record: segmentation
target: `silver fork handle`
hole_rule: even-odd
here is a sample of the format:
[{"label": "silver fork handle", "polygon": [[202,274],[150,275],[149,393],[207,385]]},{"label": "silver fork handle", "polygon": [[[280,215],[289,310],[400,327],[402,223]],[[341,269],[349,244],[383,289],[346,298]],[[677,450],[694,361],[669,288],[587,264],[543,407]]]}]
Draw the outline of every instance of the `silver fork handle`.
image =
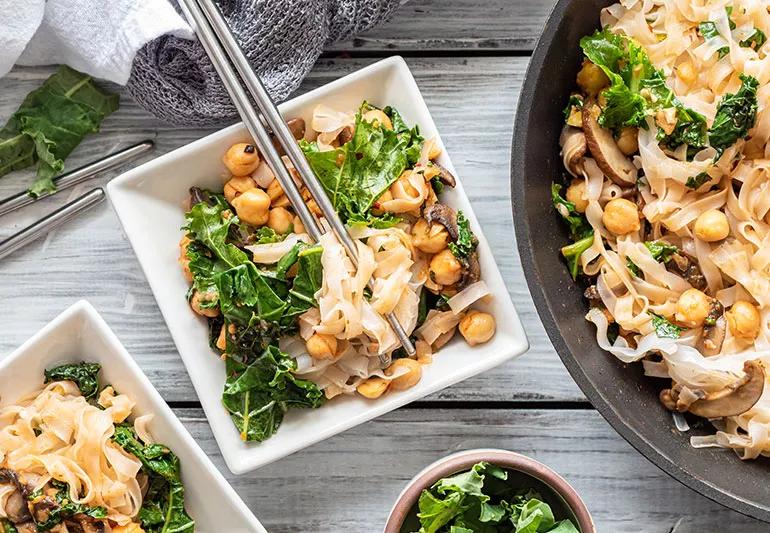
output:
[{"label": "silver fork handle", "polygon": [[96,205],[106,197],[103,189],[98,188],[90,191],[35,222],[0,242],[0,259],[5,257],[75,217],[82,212]]}]

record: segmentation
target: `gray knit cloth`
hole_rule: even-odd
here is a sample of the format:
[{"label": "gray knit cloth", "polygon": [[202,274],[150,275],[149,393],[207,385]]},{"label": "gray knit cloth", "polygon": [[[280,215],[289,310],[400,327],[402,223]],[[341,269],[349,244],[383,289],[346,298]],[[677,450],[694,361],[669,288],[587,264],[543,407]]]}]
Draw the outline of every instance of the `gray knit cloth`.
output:
[{"label": "gray knit cloth", "polygon": [[[275,101],[282,101],[297,88],[312,67],[326,45],[360,33],[387,19],[399,5],[399,0],[216,0],[246,55]],[[236,117],[236,112],[213,67],[199,43],[170,36],[163,36],[145,45],[137,54],[127,86],[130,95],[141,105],[158,117],[174,124],[199,126],[221,124]]]}]

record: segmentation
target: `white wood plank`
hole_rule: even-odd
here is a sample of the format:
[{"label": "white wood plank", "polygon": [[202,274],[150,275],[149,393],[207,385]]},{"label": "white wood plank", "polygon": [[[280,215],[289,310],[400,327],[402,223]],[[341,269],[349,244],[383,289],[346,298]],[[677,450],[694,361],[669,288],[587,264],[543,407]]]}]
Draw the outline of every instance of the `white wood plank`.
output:
[{"label": "white wood plank", "polygon": [[468,0],[410,0],[403,5],[389,21],[349,41],[340,42],[328,48],[332,51],[351,51],[369,53],[376,51],[390,51],[395,50],[431,53],[438,51],[460,51],[467,50],[503,52],[508,51],[532,51],[543,25],[554,4],[554,0],[485,0],[481,2]]},{"label": "white wood plank", "polygon": [[[456,165],[505,278],[511,297],[519,310],[533,349],[521,359],[434,395],[436,400],[579,400],[584,399],[554,353],[533,307],[520,267],[514,239],[509,203],[509,159],[513,114],[527,62],[527,58],[424,58],[408,60]],[[81,298],[88,298],[98,308],[162,393],[168,400],[195,400],[192,388],[144,277],[110,207],[103,205],[50,235],[0,262],[0,283],[3,287],[5,308],[13,311],[0,315],[0,353],[8,353],[68,305]],[[174,127],[159,122],[124,96],[120,110],[104,122],[101,133],[88,137],[67,162],[70,169],[143,138],[155,138],[158,155],[205,135],[207,130]],[[0,118],[9,116],[26,93],[36,87],[52,70],[47,68],[18,69],[0,81]],[[95,185],[104,185],[105,177],[0,219],[0,235],[7,235]],[[322,60],[301,89],[308,90],[364,66],[373,60]],[[30,181],[33,173],[22,171],[0,178],[0,196],[14,192]]]},{"label": "white wood plank", "polygon": [[427,465],[448,454],[461,450],[486,447],[507,449],[525,454],[543,462],[564,476],[582,496],[592,514],[599,532],[627,533],[696,533],[723,531],[734,533],[754,533],[768,530],[768,526],[722,507],[676,482],[646,460],[616,434],[594,410],[445,410],[401,409],[242,477],[234,477],[226,469],[201,413],[194,410],[177,410],[188,428],[270,532],[379,532],[394,501],[409,479]]}]

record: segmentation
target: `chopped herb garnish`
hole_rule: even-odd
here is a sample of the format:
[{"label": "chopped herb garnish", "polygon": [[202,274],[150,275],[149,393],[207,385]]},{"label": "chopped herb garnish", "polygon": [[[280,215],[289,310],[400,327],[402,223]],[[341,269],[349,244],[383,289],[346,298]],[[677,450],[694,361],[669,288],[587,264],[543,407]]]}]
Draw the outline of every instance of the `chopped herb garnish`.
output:
[{"label": "chopped herb garnish", "polygon": [[684,328],[681,327],[674,324],[667,319],[650,311],[649,312],[652,320],[652,324],[658,337],[665,338],[675,339],[679,338]]}]

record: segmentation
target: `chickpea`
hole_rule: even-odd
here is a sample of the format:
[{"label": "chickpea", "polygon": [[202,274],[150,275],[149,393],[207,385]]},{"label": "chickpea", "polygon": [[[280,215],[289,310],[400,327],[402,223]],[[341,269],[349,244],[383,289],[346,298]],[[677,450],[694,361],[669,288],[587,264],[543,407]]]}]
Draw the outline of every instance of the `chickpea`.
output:
[{"label": "chickpea", "polygon": [[730,229],[729,223],[727,217],[722,211],[715,209],[710,209],[700,214],[696,220],[694,226],[694,233],[700,239],[707,242],[716,242],[724,239],[729,235]]},{"label": "chickpea", "polygon": [[190,270],[189,265],[190,261],[187,257],[187,249],[192,240],[185,234],[180,241],[179,245],[180,247],[180,254],[178,260],[179,263],[182,268],[185,279],[189,282],[193,282],[193,276]]},{"label": "chickpea", "polygon": [[232,203],[236,197],[246,191],[256,187],[255,181],[249,176],[238,176],[230,179],[224,186],[224,195],[228,202]]},{"label": "chickpea", "polygon": [[470,310],[459,323],[459,331],[469,345],[474,346],[478,344],[482,344],[490,340],[495,332],[496,326],[494,317],[491,314],[474,310]]},{"label": "chickpea", "polygon": [[429,266],[429,276],[434,282],[443,285],[452,285],[460,280],[462,273],[462,266],[452,252],[448,249],[445,249],[432,257]]},{"label": "chickpea", "polygon": [[293,215],[288,210],[282,207],[279,207],[270,209],[267,225],[277,233],[280,234],[285,234],[292,230]]},{"label": "chickpea", "polygon": [[415,360],[406,358],[397,359],[384,371],[387,376],[391,376],[398,372],[402,372],[405,368],[405,373],[391,380],[390,387],[395,390],[406,390],[414,386],[420,381],[422,372],[420,363]]},{"label": "chickpea", "polygon": [[223,324],[216,342],[215,344],[217,348],[223,351],[226,349],[226,337],[227,329],[224,324]]},{"label": "chickpea", "polygon": [[327,359],[331,359],[335,357],[338,345],[337,340],[333,335],[314,333],[306,342],[306,348],[309,354],[312,358],[322,360]]},{"label": "chickpea", "polygon": [[692,288],[685,291],[681,294],[677,303],[675,317],[676,321],[688,327],[694,328],[702,326],[710,312],[711,304],[709,297],[700,290]]},{"label": "chickpea", "polygon": [[258,188],[251,188],[234,199],[232,203],[239,218],[244,222],[253,226],[263,226],[268,222],[269,216],[270,199],[266,192]]},{"label": "chickpea", "polygon": [[234,176],[246,176],[251,174],[259,166],[260,158],[255,146],[247,143],[236,143],[229,148],[223,157],[223,162]]},{"label": "chickpea", "polygon": [[588,206],[588,200],[586,197],[586,183],[584,179],[573,179],[566,191],[566,200],[575,205],[575,210],[580,213],[584,213]]},{"label": "chickpea", "polygon": [[733,336],[744,340],[753,341],[759,333],[761,325],[761,316],[756,306],[746,301],[736,301],[730,309],[725,313],[729,328]]},{"label": "chickpea", "polygon": [[189,303],[194,312],[202,316],[211,318],[216,317],[221,313],[218,307],[213,307],[205,308],[201,306],[206,303],[207,303],[216,298],[216,294],[208,293],[202,293],[196,290],[193,293]]},{"label": "chickpea", "polygon": [[634,127],[627,127],[622,129],[616,143],[621,151],[628,156],[635,154],[639,151],[638,138],[638,128]]},{"label": "chickpea", "polygon": [[449,236],[445,227],[439,223],[433,223],[429,225],[426,220],[421,218],[415,224],[411,230],[413,245],[423,252],[430,254],[435,254],[445,249],[449,240]]},{"label": "chickpea", "polygon": [[380,124],[385,128],[389,130],[393,129],[392,123],[390,119],[382,110],[376,109],[372,109],[364,114],[362,118],[367,122],[373,122],[377,125]]},{"label": "chickpea", "polygon": [[356,389],[359,394],[369,399],[376,399],[383,395],[387,390],[391,382],[383,378],[375,376],[367,379],[359,384]]},{"label": "chickpea", "polygon": [[616,235],[623,235],[640,229],[640,219],[636,204],[624,198],[617,198],[609,201],[606,205],[602,216],[602,220],[607,230]]},{"label": "chickpea", "polygon": [[294,216],[293,220],[292,221],[293,229],[294,233],[300,234],[306,232],[304,225],[299,217],[300,216]]},{"label": "chickpea", "polygon": [[598,66],[589,61],[585,61],[577,76],[577,84],[589,95],[597,95],[601,90],[609,85],[609,79],[602,69]]}]

